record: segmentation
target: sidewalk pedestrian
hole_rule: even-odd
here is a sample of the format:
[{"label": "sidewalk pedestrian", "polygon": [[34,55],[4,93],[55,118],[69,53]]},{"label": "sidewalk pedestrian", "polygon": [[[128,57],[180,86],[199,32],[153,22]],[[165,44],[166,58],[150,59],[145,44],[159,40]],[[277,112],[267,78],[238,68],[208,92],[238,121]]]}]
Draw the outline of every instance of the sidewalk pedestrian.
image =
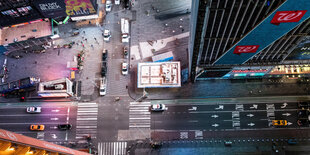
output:
[{"label": "sidewalk pedestrian", "polygon": [[85,34],[85,31],[83,31],[83,34]]},{"label": "sidewalk pedestrian", "polygon": [[96,40],[95,36],[94,39],[95,40]]},{"label": "sidewalk pedestrian", "polygon": [[91,43],[91,47],[94,49],[93,45]]}]

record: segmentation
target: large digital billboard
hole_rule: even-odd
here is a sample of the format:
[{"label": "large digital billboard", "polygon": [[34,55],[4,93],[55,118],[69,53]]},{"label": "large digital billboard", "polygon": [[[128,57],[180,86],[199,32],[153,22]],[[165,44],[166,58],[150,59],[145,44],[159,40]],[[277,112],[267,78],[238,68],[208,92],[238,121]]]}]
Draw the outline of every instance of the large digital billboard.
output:
[{"label": "large digital billboard", "polygon": [[216,65],[225,64],[229,65],[230,64],[242,64],[265,48],[301,23],[310,17],[310,0],[288,0],[283,3],[280,7],[271,14],[262,22],[235,45],[219,58],[214,64]]},{"label": "large digital billboard", "polygon": [[73,16],[90,15],[96,13],[96,10],[95,10],[93,5],[90,0],[65,0],[66,8],[66,12],[68,16]]},{"label": "large digital billboard", "polygon": [[64,0],[37,0],[33,2],[35,6],[41,13],[44,17],[48,18],[65,17],[66,15],[66,11],[65,13],[66,7]]},{"label": "large digital billboard", "polygon": [[292,51],[292,53],[285,59],[288,60],[309,60],[310,58],[310,40],[306,40],[302,42]]},{"label": "large digital billboard", "polygon": [[44,17],[51,18],[61,17],[70,16],[81,16],[94,14],[97,12],[96,11],[92,3],[91,4],[91,0],[36,0],[38,1],[34,1],[34,4]]}]

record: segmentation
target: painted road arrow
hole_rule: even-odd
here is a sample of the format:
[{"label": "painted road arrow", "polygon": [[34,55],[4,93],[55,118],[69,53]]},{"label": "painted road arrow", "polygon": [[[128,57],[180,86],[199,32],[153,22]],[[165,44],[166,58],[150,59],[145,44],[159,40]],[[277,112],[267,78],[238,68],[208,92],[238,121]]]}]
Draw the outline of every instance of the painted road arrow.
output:
[{"label": "painted road arrow", "polygon": [[57,110],[52,110],[52,112],[59,112],[61,110],[55,109]]},{"label": "painted road arrow", "polygon": [[213,127],[218,127],[220,125],[216,124],[212,124]]},{"label": "painted road arrow", "polygon": [[286,124],[291,125],[294,123],[289,122]]},{"label": "painted road arrow", "polygon": [[58,120],[58,118],[51,118],[51,120]]},{"label": "painted road arrow", "polygon": [[247,114],[246,116],[251,117],[255,116],[252,114]]},{"label": "painted road arrow", "polygon": [[254,126],[256,124],[252,123],[249,123],[248,126]]},{"label": "painted road arrow", "polygon": [[56,134],[51,134],[52,136],[52,138],[56,139],[57,138]]},{"label": "painted road arrow", "polygon": [[281,107],[282,108],[286,108],[286,107],[288,104],[287,103],[283,103]]},{"label": "painted road arrow", "polygon": [[191,107],[193,108],[187,110],[189,110],[192,111],[190,110],[196,111],[197,109],[197,107]]},{"label": "painted road arrow", "polygon": [[287,116],[290,116],[292,114],[288,113],[285,113],[281,115]]},{"label": "painted road arrow", "polygon": [[259,106],[255,104],[254,103],[252,107],[249,108],[252,109],[257,109],[258,107]]},{"label": "painted road arrow", "polygon": [[220,116],[217,115],[213,115],[210,117],[216,118]]},{"label": "painted road arrow", "polygon": [[220,106],[214,109],[217,110],[224,109],[224,105],[218,105]]}]

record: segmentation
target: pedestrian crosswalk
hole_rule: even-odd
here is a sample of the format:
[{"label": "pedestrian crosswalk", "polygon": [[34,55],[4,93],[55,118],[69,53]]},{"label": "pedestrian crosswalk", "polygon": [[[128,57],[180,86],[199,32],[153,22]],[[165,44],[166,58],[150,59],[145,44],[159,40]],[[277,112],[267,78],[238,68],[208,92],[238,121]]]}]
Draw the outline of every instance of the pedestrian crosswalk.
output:
[{"label": "pedestrian crosswalk", "polygon": [[126,155],[127,142],[99,142],[98,145],[98,155]]},{"label": "pedestrian crosswalk", "polygon": [[146,128],[150,129],[151,124],[150,121],[150,113],[149,108],[151,104],[150,102],[132,102],[130,103],[129,114],[129,128]]},{"label": "pedestrian crosswalk", "polygon": [[97,122],[98,108],[98,104],[96,103],[78,103],[77,117],[76,128],[76,139],[81,139],[85,138],[85,136],[91,135],[91,138],[96,138],[97,132]]}]

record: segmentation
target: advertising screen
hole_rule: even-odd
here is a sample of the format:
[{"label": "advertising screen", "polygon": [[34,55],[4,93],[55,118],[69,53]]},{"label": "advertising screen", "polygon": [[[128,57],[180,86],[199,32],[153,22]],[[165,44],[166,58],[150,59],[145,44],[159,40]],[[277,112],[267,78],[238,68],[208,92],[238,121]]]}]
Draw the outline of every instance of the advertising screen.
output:
[{"label": "advertising screen", "polygon": [[287,58],[286,60],[306,60],[310,59],[310,40],[305,41],[307,42],[303,42],[298,45]]},{"label": "advertising screen", "polygon": [[64,0],[37,0],[33,2],[35,6],[41,13],[44,17],[48,18],[65,17],[66,15],[66,6]]},{"label": "advertising screen", "polygon": [[302,22],[310,17],[310,0],[288,0],[283,3],[280,7],[271,14],[261,23],[250,32],[241,40],[224,54],[214,63],[215,65],[228,64],[242,64],[255,55],[267,47],[275,41],[297,26]]}]

